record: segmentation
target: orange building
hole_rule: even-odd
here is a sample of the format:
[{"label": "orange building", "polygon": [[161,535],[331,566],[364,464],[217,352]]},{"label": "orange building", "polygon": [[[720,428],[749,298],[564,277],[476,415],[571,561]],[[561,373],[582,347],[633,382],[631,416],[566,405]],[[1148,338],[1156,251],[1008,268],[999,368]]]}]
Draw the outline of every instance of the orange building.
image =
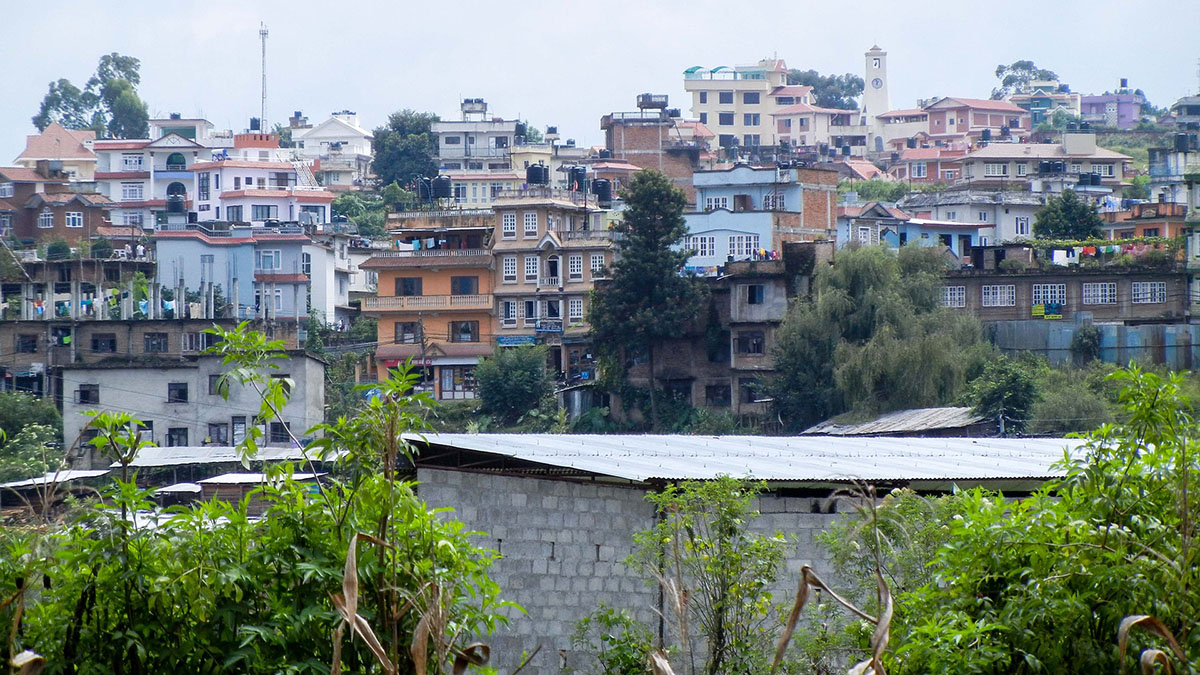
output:
[{"label": "orange building", "polygon": [[1158,237],[1173,238],[1185,234],[1185,220],[1187,213],[1187,205],[1176,203],[1141,203],[1132,205],[1129,211],[1105,212],[1100,214],[1104,224],[1105,238],[1115,240],[1139,237]]},{"label": "orange building", "polygon": [[438,400],[474,399],[475,395],[474,369],[480,357],[493,353],[493,257],[487,245],[492,225],[489,209],[392,213],[389,220],[398,250],[378,251],[360,267],[378,272],[378,296],[364,298],[363,311],[378,318],[378,342],[375,362],[381,373],[410,359],[425,370],[421,389],[432,392]]}]

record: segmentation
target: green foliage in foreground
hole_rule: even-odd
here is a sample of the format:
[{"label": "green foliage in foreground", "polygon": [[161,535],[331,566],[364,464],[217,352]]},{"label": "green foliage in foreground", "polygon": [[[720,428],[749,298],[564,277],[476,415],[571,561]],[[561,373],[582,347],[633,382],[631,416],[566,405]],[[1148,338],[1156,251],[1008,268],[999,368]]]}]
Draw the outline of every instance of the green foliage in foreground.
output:
[{"label": "green foliage in foreground", "polygon": [[475,372],[483,412],[496,416],[501,422],[512,423],[528,412],[537,409],[542,400],[553,393],[554,381],[546,365],[548,347],[540,346],[499,347],[492,355],[481,360]]}]

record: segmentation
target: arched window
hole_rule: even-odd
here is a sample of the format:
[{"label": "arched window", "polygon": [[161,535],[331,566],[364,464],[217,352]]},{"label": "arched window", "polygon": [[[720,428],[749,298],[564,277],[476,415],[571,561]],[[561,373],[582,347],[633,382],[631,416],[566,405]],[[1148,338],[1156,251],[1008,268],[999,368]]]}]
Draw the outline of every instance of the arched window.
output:
[{"label": "arched window", "polygon": [[186,196],[186,188],[182,182],[171,182],[167,188],[167,196]]},{"label": "arched window", "polygon": [[186,160],[183,154],[176,152],[169,155],[166,161],[166,170],[171,171],[179,171],[186,170]]}]

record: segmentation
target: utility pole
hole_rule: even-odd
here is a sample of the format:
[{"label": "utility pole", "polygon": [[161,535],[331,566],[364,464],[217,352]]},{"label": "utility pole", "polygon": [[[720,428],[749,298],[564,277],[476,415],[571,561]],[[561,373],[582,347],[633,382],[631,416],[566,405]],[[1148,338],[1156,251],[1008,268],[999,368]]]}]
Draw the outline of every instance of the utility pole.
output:
[{"label": "utility pole", "polygon": [[260,22],[260,29],[259,33],[261,44],[262,60],[261,73],[262,77],[261,88],[261,109],[260,113],[261,129],[265,134],[268,130],[266,115],[267,101],[266,84],[267,80],[266,75],[266,43],[268,35],[268,31],[264,23]]}]

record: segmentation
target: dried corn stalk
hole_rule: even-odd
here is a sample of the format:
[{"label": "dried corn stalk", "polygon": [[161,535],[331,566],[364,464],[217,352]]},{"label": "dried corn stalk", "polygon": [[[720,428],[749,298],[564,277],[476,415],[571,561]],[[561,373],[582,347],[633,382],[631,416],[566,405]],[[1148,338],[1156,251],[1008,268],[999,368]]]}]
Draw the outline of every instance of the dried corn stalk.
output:
[{"label": "dried corn stalk", "polygon": [[[1118,631],[1119,655],[1121,666],[1121,672],[1124,672],[1129,633],[1134,626],[1142,628],[1165,639],[1178,661],[1186,667],[1187,661],[1185,653],[1170,629],[1157,618],[1147,615],[1131,615],[1123,618]],[[1142,674],[1154,674],[1158,665],[1164,666],[1165,672],[1169,675],[1175,672],[1174,668],[1166,653],[1161,650],[1151,648],[1141,652],[1139,661]]]}]

